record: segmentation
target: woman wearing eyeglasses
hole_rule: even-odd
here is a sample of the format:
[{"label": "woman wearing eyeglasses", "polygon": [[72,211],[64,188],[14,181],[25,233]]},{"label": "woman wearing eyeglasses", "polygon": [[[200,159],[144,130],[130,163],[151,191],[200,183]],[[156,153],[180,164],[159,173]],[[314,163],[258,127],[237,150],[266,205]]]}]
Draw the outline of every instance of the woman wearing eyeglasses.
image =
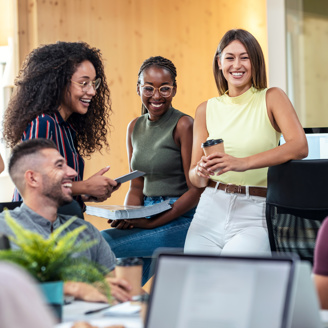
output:
[{"label": "woman wearing eyeglasses", "polygon": [[[17,89],[12,97],[5,113],[4,124],[4,137],[10,147],[15,146],[18,142],[34,138],[47,138],[53,141],[69,166],[75,169],[79,173],[72,185],[73,194],[83,207],[83,201],[93,200],[102,201],[108,198],[118,185],[115,181],[103,175],[109,170],[108,166],[86,180],[83,180],[84,162],[82,156],[88,156],[104,146],[108,147],[106,136],[108,131],[109,114],[111,110],[110,101],[110,93],[106,80],[100,51],[82,42],[58,42],[54,44],[42,46],[32,51],[26,58],[16,82]],[[14,200],[20,200],[20,195],[15,191]]]},{"label": "woman wearing eyeglasses", "polygon": [[[172,100],[177,91],[176,76],[176,68],[170,60],[158,56],[147,59],[142,65],[138,73],[137,92],[142,102],[142,115],[130,122],[127,132],[127,146],[130,170],[138,170],[146,172],[145,176],[132,180],[129,191],[126,196],[125,205],[143,205],[148,206],[168,199],[172,206],[171,210],[150,218],[114,221],[110,225],[115,228],[101,232],[117,257],[151,257],[155,249],[159,247],[183,247],[186,234],[198,202],[201,191],[191,185],[188,175],[191,157],[193,119],[172,107]],[[143,283],[147,281],[149,272],[150,258],[144,259]]]}]

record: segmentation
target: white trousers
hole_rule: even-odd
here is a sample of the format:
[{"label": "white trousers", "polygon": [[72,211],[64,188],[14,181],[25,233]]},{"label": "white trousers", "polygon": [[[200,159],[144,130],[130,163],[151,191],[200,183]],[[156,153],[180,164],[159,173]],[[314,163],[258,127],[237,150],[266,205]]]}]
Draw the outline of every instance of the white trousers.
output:
[{"label": "white trousers", "polygon": [[265,217],[265,209],[266,199],[263,197],[252,196],[239,194],[230,194],[212,187],[207,187],[201,196],[196,212],[188,231],[185,243],[185,253],[213,253],[219,255],[253,255],[267,255],[271,254]]}]

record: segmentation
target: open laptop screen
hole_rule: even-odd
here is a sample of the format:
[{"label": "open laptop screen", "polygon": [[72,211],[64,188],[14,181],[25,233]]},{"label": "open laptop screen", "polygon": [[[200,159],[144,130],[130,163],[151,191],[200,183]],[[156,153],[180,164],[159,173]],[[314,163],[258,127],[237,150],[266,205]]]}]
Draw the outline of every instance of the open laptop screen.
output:
[{"label": "open laptop screen", "polygon": [[[328,159],[328,128],[304,128],[304,130],[308,143],[309,153],[307,157],[303,159],[305,160],[316,159]],[[280,141],[280,145],[284,144],[285,142],[283,136],[281,136]]]},{"label": "open laptop screen", "polygon": [[235,327],[242,328],[276,328],[285,327],[288,303],[288,298],[291,282],[293,267],[293,261],[288,259],[229,257],[224,257],[183,254],[160,254],[157,261],[154,280],[149,304],[146,324],[146,328],[197,328],[201,327],[212,328],[222,327],[229,328]]}]

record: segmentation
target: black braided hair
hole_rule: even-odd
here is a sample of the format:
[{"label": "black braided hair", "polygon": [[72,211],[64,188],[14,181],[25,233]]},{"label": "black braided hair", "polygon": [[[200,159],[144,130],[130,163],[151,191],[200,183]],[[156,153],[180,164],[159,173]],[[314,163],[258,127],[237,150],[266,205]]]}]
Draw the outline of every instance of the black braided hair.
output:
[{"label": "black braided hair", "polygon": [[[177,74],[176,68],[172,61],[161,56],[154,56],[156,57],[151,57],[145,60],[141,66],[138,73],[138,81],[137,85],[139,86],[141,82],[140,79],[142,73],[147,69],[153,66],[154,66],[165,69],[170,73],[173,81],[173,86],[177,86],[176,80]],[[148,110],[142,103],[141,114],[145,114],[148,113]]]}]

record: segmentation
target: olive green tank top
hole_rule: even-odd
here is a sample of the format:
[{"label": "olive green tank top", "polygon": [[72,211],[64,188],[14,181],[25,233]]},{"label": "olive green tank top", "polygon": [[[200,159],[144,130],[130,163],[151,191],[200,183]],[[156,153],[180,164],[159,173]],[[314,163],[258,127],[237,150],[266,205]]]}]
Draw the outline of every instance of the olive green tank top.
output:
[{"label": "olive green tank top", "polygon": [[187,114],[185,114],[171,107],[158,121],[150,121],[147,114],[140,116],[136,122],[131,136],[131,140],[133,148],[131,163],[132,170],[138,170],[146,172],[144,179],[143,195],[148,196],[167,196],[178,197],[185,193],[188,189],[183,169],[180,147],[174,142],[173,134],[179,119]]}]

